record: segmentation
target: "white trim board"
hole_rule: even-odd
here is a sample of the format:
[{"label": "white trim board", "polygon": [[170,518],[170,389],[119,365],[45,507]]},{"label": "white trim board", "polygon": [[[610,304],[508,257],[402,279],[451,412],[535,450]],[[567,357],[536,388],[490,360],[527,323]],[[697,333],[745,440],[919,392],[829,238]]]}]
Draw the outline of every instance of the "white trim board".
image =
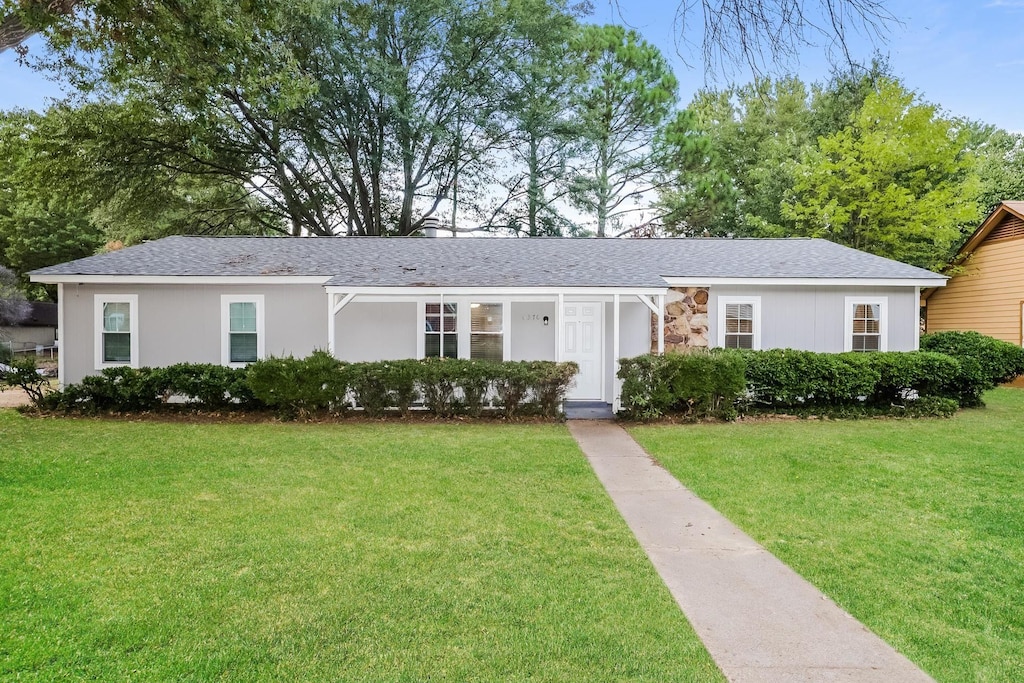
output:
[{"label": "white trim board", "polygon": [[665,276],[666,284],[671,287],[706,287],[736,285],[751,286],[817,286],[900,287],[938,287],[945,286],[948,277],[936,275],[934,279],[927,278],[913,279],[885,278],[745,278],[711,277],[698,278]]},{"label": "white trim board", "polygon": [[230,304],[235,303],[255,303],[257,344],[257,359],[265,359],[265,297],[261,294],[231,294],[229,295],[221,295],[221,364],[230,367],[240,368],[247,366],[246,362],[231,362],[230,357]]},{"label": "white trim board", "polygon": [[888,297],[868,296],[859,297],[855,296],[846,296],[844,302],[844,352],[852,352],[853,322],[854,306],[860,304],[875,305],[879,306],[879,351],[888,351]]},{"label": "white trim board", "polygon": [[[126,366],[134,368],[140,367],[139,350],[139,307],[137,294],[119,294],[97,293],[94,297],[93,325],[94,329],[94,369],[101,370],[111,367],[121,367]],[[127,303],[129,307],[130,360],[126,362],[108,362],[103,360],[103,306],[107,303]],[[58,352],[62,354],[67,352],[67,348],[61,348]]]},{"label": "white trim board", "polygon": [[283,276],[279,275],[257,276],[243,276],[141,275],[83,275],[46,274],[42,275],[31,275],[31,281],[49,284],[69,283],[76,284],[193,284],[220,285],[254,285],[277,284],[324,284],[334,276]]},{"label": "white trim board", "polygon": [[718,347],[725,347],[726,325],[726,310],[728,304],[750,304],[753,308],[753,317],[752,350],[762,350],[761,301],[761,296],[718,296],[718,303],[716,332],[717,338],[714,345]]}]

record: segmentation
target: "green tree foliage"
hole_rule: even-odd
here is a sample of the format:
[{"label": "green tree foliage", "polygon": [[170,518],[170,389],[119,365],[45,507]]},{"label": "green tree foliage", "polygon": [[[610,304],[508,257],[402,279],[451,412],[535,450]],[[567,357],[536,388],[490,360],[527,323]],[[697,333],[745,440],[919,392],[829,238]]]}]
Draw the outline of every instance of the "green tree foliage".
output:
[{"label": "green tree foliage", "polygon": [[72,189],[49,181],[45,174],[40,173],[39,163],[46,153],[39,149],[36,133],[44,117],[30,112],[15,111],[0,116],[0,266],[5,266],[18,275],[23,288],[36,298],[46,298],[45,289],[30,286],[24,274],[29,270],[89,255],[95,252],[104,241],[102,233],[90,219],[87,200]]},{"label": "green tree foliage", "polygon": [[941,268],[959,239],[964,226],[973,224],[980,217],[976,200],[979,185],[970,155],[964,153],[966,132],[940,116],[934,107],[920,102],[896,81],[886,80],[866,98],[864,105],[844,130],[819,138],[817,147],[806,151],[792,170],[795,179],[791,199],[783,204],[782,214],[796,224],[793,234],[825,238],[859,249],[924,267]]},{"label": "green tree foliage", "polygon": [[43,287],[27,283],[26,271],[91,255],[108,242],[133,243],[170,234],[237,233],[262,233],[271,229],[273,217],[263,215],[245,187],[225,184],[216,177],[190,176],[170,167],[154,165],[136,145],[156,139],[161,123],[148,117],[147,111],[126,104],[92,103],[77,107],[58,104],[42,114],[23,110],[0,114],[0,262],[20,275],[23,287],[36,299],[49,296]]},{"label": "green tree foliage", "polygon": [[577,104],[580,112],[583,139],[586,147],[570,196],[577,207],[595,217],[598,237],[605,236],[608,225],[637,208],[629,203],[655,188],[664,160],[657,144],[659,131],[670,118],[676,101],[676,80],[663,56],[657,48],[643,40],[635,31],[612,25],[596,26],[584,27],[578,39],[578,47],[586,73],[586,80],[579,92]]},{"label": "green tree foliage", "polygon": [[1017,133],[1011,133],[990,125],[973,123],[967,125],[971,135],[970,147],[977,157],[977,170],[981,188],[978,203],[984,213],[990,212],[1003,200],[1024,200],[1024,135]]},{"label": "green tree foliage", "polygon": [[579,27],[573,17],[552,7],[541,0],[526,0],[530,9],[517,26],[516,42],[519,46],[517,65],[508,72],[507,98],[500,117],[506,138],[504,153],[511,157],[511,163],[494,164],[506,172],[498,174],[497,183],[503,189],[498,204],[485,213],[484,223],[489,226],[528,236],[573,234],[579,227],[566,216],[561,201],[566,195],[572,160],[580,149],[580,122],[575,109],[567,105],[575,100],[584,76],[579,54],[573,40]]},{"label": "green tree foliage", "polygon": [[793,183],[786,164],[812,143],[808,88],[797,78],[786,78],[781,80],[761,79],[748,85],[731,87],[721,91],[705,90],[698,92],[689,106],[697,133],[705,138],[708,151],[703,162],[682,168],[671,192],[663,193],[662,200],[669,212],[666,228],[678,234],[753,236],[785,230],[786,222],[779,209],[784,193]]},{"label": "green tree foliage", "polygon": [[237,3],[230,0],[194,0],[186,3],[159,3],[145,13],[119,3],[97,3],[97,16],[87,30],[54,31],[50,42],[60,59],[49,63],[83,88],[115,99],[155,122],[148,135],[117,149],[117,155],[194,177],[215,178],[226,188],[244,188],[275,221],[284,221],[290,234],[410,234],[419,229],[421,218],[458,201],[470,204],[484,188],[491,152],[507,144],[508,134],[502,119],[523,54],[558,33],[552,26],[572,23],[561,0],[337,0],[309,3]]}]

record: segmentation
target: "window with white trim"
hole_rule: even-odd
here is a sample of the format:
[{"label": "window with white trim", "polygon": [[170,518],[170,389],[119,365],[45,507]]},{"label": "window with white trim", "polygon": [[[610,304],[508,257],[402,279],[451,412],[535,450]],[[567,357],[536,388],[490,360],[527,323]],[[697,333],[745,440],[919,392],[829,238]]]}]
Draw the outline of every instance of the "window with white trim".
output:
[{"label": "window with white trim", "polygon": [[256,361],[264,357],[265,340],[264,327],[264,295],[222,295],[222,364],[237,367]]},{"label": "window with white trim", "polygon": [[95,369],[120,366],[138,367],[138,295],[97,294],[94,299],[95,321]]},{"label": "window with white trim", "polygon": [[845,350],[859,352],[886,351],[887,347],[886,321],[887,317],[887,298],[866,298],[846,297],[846,313]]},{"label": "window with white trim", "polygon": [[470,336],[470,358],[482,360],[500,361],[504,360],[504,333],[503,322],[504,318],[503,303],[471,303],[470,308],[471,317]]},{"label": "window with white trim", "polygon": [[722,347],[734,349],[761,349],[760,297],[729,297],[721,296],[718,300],[718,322],[719,340]]},{"label": "window with white trim", "polygon": [[446,357],[455,358],[459,357],[458,331],[458,303],[426,302],[424,310],[424,357]]}]

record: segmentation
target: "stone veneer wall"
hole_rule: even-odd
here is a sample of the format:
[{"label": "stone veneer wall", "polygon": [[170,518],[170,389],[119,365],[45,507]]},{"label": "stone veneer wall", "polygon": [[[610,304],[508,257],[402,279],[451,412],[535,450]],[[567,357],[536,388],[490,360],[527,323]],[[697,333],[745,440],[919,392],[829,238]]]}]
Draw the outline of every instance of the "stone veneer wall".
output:
[{"label": "stone veneer wall", "polygon": [[[709,339],[707,307],[709,296],[707,287],[688,287],[686,288],[670,288],[666,297],[664,334],[665,338],[665,351],[683,351],[693,348],[705,348],[709,346]],[[652,314],[652,352],[657,352],[657,318]]]}]

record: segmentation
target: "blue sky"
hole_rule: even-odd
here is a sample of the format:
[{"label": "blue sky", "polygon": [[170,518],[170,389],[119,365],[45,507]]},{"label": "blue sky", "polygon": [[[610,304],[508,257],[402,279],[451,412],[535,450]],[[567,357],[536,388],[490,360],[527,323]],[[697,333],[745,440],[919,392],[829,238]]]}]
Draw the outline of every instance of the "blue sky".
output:
[{"label": "blue sky", "polygon": [[[924,0],[889,0],[885,5],[903,24],[892,26],[887,42],[877,46],[908,86],[949,113],[991,123],[1013,131],[1024,132],[1024,91],[1019,87],[1024,81],[1024,58],[1019,57],[1019,26],[1024,19],[1024,0],[991,0],[951,2],[928,2]],[[595,0],[593,22],[625,21],[662,49],[671,60],[681,85],[680,92],[684,104],[706,81],[705,71],[693,55],[687,60],[697,65],[689,68],[677,53],[672,26],[678,0],[619,0],[620,10],[609,5],[607,0]],[[60,86],[17,64],[16,56],[10,51],[0,54],[0,110],[16,107],[41,108],[48,97],[61,96]],[[823,47],[803,49],[798,62],[787,70],[809,81],[826,79],[830,67]],[[855,35],[852,44],[854,57],[868,61],[874,49],[869,41]],[[738,69],[730,75],[718,75],[711,85],[724,85],[730,80],[746,82],[751,75]],[[39,50],[39,41],[31,41],[30,48]]]}]

